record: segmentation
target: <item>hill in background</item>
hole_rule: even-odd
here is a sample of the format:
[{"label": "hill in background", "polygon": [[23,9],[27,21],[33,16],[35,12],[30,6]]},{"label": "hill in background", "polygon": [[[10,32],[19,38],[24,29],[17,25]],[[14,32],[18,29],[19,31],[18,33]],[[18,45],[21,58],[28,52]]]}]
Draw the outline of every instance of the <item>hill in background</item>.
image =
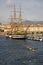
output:
[{"label": "hill in background", "polygon": [[23,24],[27,25],[30,24],[43,24],[43,21],[35,21],[25,20],[27,21],[23,21]]}]

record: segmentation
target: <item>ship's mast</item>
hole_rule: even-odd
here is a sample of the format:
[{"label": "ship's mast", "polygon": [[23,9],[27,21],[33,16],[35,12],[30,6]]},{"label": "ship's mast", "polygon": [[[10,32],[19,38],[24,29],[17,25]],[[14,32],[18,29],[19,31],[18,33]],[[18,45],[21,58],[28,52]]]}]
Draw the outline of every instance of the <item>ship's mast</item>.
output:
[{"label": "ship's mast", "polygon": [[14,4],[14,22],[16,22],[16,9]]},{"label": "ship's mast", "polygon": [[19,22],[22,23],[22,17],[21,6],[20,5],[20,10],[19,14],[20,12],[19,17]]},{"label": "ship's mast", "polygon": [[11,14],[10,23],[11,24],[13,24],[13,21],[12,16]]}]

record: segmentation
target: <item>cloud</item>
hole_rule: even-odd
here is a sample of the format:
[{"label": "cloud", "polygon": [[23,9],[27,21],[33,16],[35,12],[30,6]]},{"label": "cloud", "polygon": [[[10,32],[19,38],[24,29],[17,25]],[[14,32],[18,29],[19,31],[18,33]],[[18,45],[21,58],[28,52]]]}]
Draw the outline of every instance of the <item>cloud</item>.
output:
[{"label": "cloud", "polygon": [[12,0],[6,0],[6,5],[9,6],[12,4]]}]

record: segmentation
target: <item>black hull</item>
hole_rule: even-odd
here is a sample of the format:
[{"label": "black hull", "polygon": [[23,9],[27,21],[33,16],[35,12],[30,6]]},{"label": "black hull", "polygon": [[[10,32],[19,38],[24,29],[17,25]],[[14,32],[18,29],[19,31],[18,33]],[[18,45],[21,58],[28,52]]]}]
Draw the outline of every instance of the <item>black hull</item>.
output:
[{"label": "black hull", "polygon": [[14,39],[23,40],[27,38],[11,38]]}]

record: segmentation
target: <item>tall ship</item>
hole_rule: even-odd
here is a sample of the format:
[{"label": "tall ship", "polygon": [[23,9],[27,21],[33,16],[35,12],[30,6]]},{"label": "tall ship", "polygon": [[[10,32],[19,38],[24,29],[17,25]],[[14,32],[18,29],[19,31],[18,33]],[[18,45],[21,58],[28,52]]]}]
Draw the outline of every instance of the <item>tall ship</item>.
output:
[{"label": "tall ship", "polygon": [[[16,9],[14,5],[14,17],[12,18],[12,16],[11,16],[11,21],[10,21],[11,29],[12,29],[11,31],[6,34],[6,38],[12,38],[12,39],[26,39],[26,32],[24,31],[24,28],[23,29],[24,26],[22,22],[22,14],[21,14],[21,7],[20,7],[20,11],[19,11],[19,18],[16,18]],[[17,21],[18,21],[18,24]],[[14,22],[13,21],[14,21]],[[13,23],[12,23],[13,22]]]}]

